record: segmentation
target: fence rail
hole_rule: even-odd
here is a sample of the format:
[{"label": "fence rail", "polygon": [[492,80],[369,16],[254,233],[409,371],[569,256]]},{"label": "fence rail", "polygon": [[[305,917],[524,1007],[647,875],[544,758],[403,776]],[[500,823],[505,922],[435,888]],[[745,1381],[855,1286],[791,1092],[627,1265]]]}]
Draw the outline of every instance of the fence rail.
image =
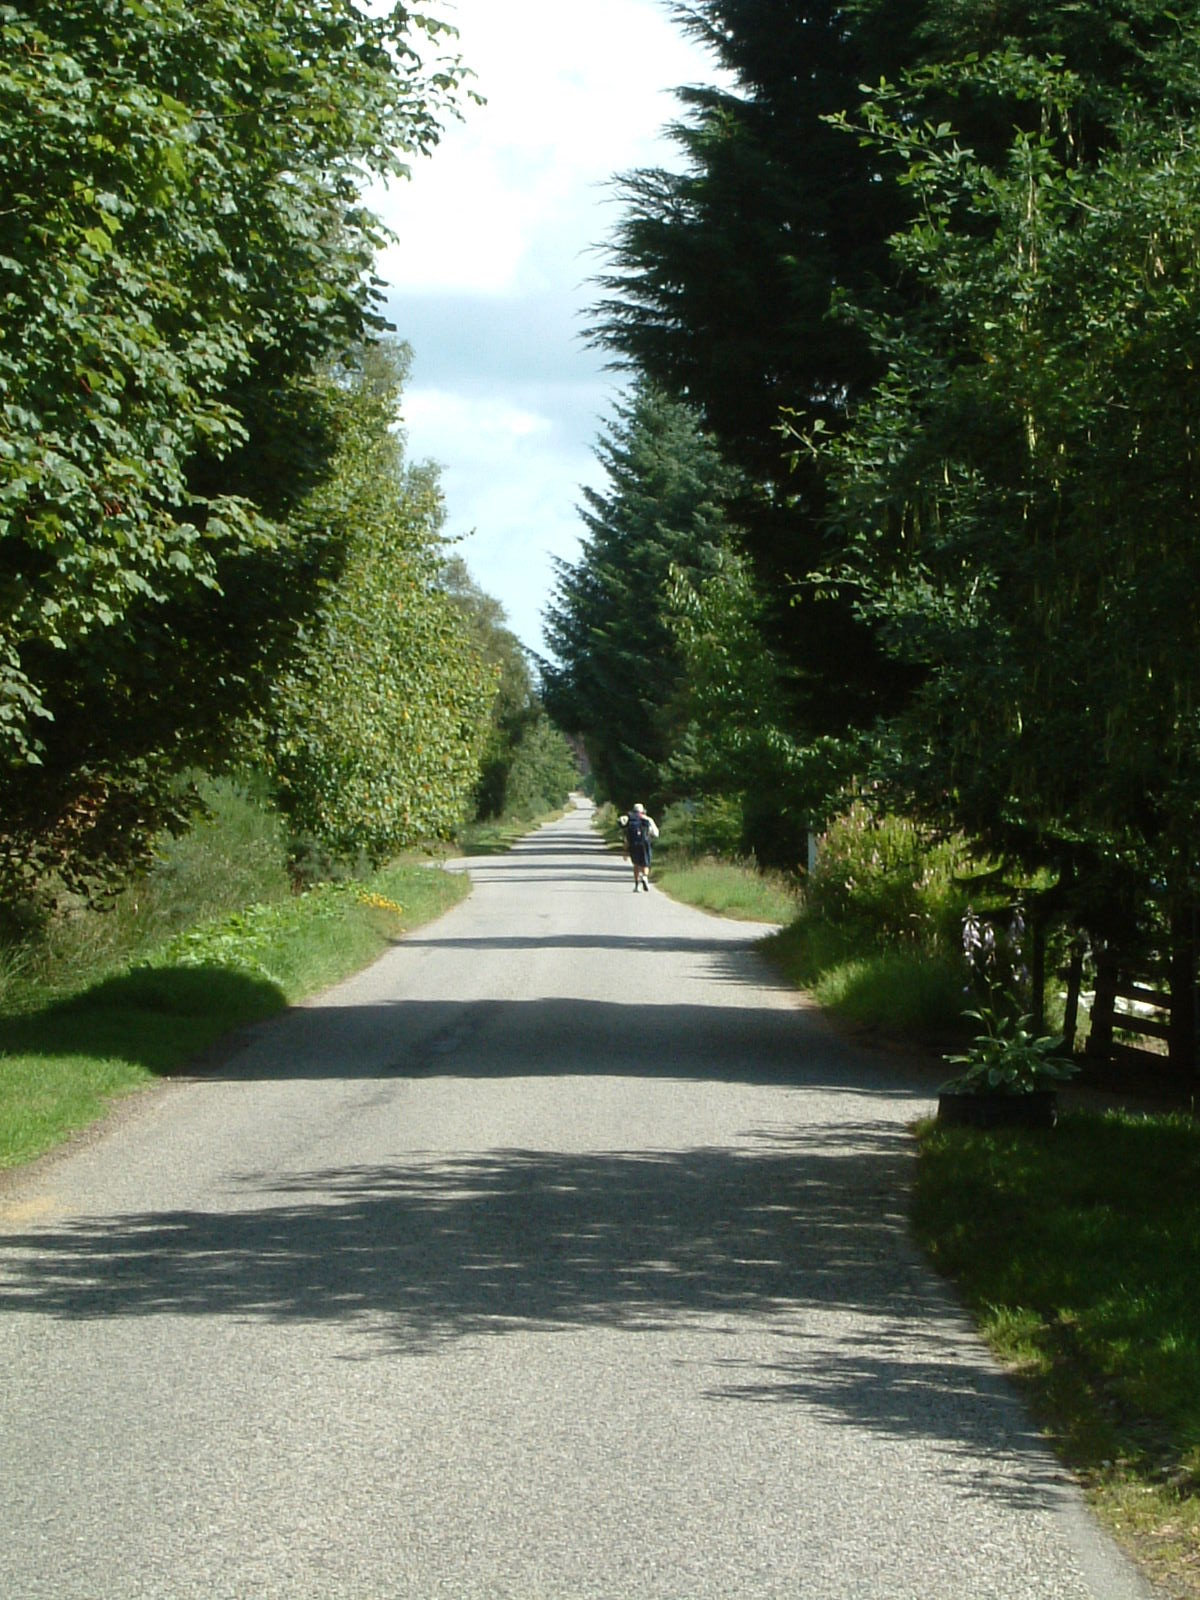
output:
[{"label": "fence rail", "polygon": [[[1197,1070],[1197,1015],[1195,944],[1190,917],[1186,929],[1177,928],[1171,950],[1165,958],[1144,957],[1135,964],[1128,958],[1109,952],[1098,957],[1096,983],[1085,1056],[1093,1059],[1116,1058],[1152,1065],[1168,1064],[1173,1072],[1194,1076]],[[1139,1039],[1166,1041],[1167,1053],[1113,1039],[1116,1030]],[[1119,999],[1150,1009],[1150,1013],[1117,1008]]]}]

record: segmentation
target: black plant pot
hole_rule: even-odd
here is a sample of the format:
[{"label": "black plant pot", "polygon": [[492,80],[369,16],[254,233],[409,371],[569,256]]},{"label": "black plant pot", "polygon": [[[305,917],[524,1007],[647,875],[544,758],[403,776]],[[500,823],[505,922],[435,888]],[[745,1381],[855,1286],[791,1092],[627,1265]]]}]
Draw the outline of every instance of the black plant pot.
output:
[{"label": "black plant pot", "polygon": [[1035,1129],[1051,1129],[1057,1124],[1058,1099],[1056,1090],[1040,1090],[1024,1094],[944,1092],[938,1098],[938,1119],[942,1124],[986,1129],[1008,1127]]}]

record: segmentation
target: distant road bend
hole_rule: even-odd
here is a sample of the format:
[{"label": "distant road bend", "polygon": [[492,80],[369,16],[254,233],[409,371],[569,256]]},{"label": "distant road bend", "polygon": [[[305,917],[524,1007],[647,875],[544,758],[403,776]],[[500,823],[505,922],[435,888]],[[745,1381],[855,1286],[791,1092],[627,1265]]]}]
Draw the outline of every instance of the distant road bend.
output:
[{"label": "distant road bend", "polygon": [[363,1599],[367,1600],[1144,1600],[1149,1593],[1094,1525],[959,1311],[908,1242],[909,1121],[928,1109],[927,1090],[885,1059],[836,1040],[752,949],[761,931],[632,891],[629,869],[601,845],[585,804],[504,856],[472,861],[473,897],[356,978],[255,1032],[220,1068],[149,1094],[101,1135],[0,1190],[0,1592],[9,1600]]}]

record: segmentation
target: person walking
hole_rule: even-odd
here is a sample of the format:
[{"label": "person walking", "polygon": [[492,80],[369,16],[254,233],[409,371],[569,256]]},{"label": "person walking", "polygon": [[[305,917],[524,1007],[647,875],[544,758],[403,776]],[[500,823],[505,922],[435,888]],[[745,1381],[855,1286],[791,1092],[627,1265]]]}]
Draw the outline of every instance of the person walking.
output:
[{"label": "person walking", "polygon": [[634,893],[641,887],[645,892],[649,892],[649,875],[652,853],[652,841],[658,837],[659,830],[653,818],[648,815],[643,804],[635,803],[629,815],[620,818],[634,875]]}]

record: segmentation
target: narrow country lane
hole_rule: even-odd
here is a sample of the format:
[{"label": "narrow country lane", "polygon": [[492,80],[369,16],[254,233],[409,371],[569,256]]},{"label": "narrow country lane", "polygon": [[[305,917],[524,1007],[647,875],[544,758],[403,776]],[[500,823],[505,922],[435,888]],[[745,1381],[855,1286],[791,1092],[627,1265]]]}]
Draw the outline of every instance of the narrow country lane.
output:
[{"label": "narrow country lane", "polygon": [[930,1102],[897,1067],[833,1039],[752,950],[760,931],[633,891],[627,868],[601,847],[584,806],[505,856],[471,862],[474,896],[360,976],[263,1028],[216,1071],[151,1093],[104,1135],[0,1189],[0,1593],[10,1600],[326,1597],[541,1600],[1133,1600],[1148,1593],[1093,1524],[948,1295],[908,1243],[904,1217],[913,1150],[905,1128]]}]

